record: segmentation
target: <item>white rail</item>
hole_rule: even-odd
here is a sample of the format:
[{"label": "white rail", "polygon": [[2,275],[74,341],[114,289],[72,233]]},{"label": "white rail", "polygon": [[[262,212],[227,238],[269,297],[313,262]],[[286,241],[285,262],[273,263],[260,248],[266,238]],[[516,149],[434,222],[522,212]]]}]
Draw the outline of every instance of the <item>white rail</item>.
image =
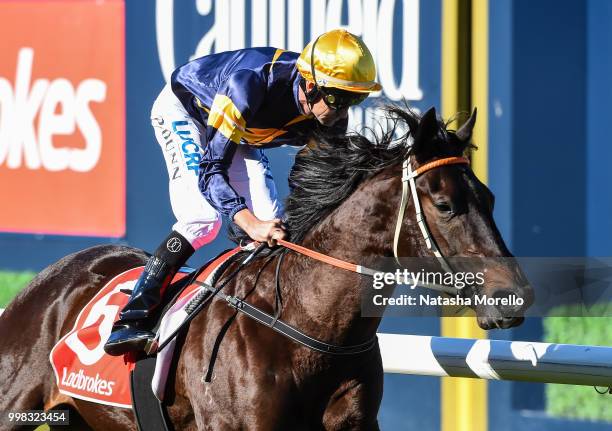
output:
[{"label": "white rail", "polygon": [[391,334],[378,334],[383,363],[384,371],[390,373],[437,376],[465,377],[502,380],[516,380],[538,382],[596,386],[612,386],[612,347],[592,346],[511,341],[470,339]]}]

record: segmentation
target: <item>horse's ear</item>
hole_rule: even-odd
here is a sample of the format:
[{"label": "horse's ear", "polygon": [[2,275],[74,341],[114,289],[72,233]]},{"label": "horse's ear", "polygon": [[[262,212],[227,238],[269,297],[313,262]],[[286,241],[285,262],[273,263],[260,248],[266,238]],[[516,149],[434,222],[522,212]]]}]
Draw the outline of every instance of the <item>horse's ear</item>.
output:
[{"label": "horse's ear", "polygon": [[428,153],[434,153],[434,149],[432,147],[434,139],[439,132],[439,125],[435,108],[433,106],[422,116],[418,127],[414,135],[413,152],[418,158],[428,158]]},{"label": "horse's ear", "polygon": [[474,108],[473,112],[465,123],[457,130],[456,135],[459,140],[463,143],[467,143],[471,138],[474,126],[476,121],[477,115],[477,108]]}]

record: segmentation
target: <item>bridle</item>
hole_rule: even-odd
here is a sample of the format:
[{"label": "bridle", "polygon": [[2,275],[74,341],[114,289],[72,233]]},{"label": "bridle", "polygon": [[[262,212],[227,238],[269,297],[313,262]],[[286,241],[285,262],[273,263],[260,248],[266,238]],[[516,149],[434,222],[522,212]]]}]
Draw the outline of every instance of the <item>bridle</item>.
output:
[{"label": "bridle", "polygon": [[402,195],[395,230],[393,249],[396,262],[401,267],[398,254],[399,240],[405,211],[408,201],[408,187],[410,189],[415,208],[415,212],[416,220],[425,241],[427,247],[434,255],[438,260],[445,272],[453,272],[451,266],[442,254],[433,237],[426,223],[421,206],[416,187],[416,178],[426,172],[439,167],[457,164],[464,164],[469,165],[469,160],[464,157],[449,157],[433,161],[425,164],[413,170],[411,164],[411,156],[404,160],[402,167]]}]

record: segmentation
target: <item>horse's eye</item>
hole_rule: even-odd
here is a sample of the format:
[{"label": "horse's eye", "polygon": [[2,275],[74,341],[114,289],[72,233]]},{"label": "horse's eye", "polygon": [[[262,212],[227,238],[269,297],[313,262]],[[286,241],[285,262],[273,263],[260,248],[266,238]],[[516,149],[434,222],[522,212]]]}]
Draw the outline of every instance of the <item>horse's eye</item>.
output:
[{"label": "horse's eye", "polygon": [[434,205],[438,211],[445,213],[450,213],[452,212],[452,208],[451,207],[448,203],[444,202],[435,202]]}]

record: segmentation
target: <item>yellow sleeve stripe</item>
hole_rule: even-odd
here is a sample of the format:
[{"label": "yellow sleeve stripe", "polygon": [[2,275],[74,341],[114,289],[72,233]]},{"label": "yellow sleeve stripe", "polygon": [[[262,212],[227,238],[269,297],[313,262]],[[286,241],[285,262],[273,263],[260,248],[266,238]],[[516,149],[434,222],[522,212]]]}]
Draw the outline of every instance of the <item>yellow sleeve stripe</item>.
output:
[{"label": "yellow sleeve stripe", "polygon": [[277,60],[282,54],[282,53],[286,51],[283,49],[276,49],[276,50],[271,63],[270,69],[271,71],[274,65],[274,64]]},{"label": "yellow sleeve stripe", "polygon": [[228,96],[218,94],[215,97],[211,106],[207,125],[215,128],[227,138],[237,144],[238,144],[244,134],[246,123],[239,110]]}]

